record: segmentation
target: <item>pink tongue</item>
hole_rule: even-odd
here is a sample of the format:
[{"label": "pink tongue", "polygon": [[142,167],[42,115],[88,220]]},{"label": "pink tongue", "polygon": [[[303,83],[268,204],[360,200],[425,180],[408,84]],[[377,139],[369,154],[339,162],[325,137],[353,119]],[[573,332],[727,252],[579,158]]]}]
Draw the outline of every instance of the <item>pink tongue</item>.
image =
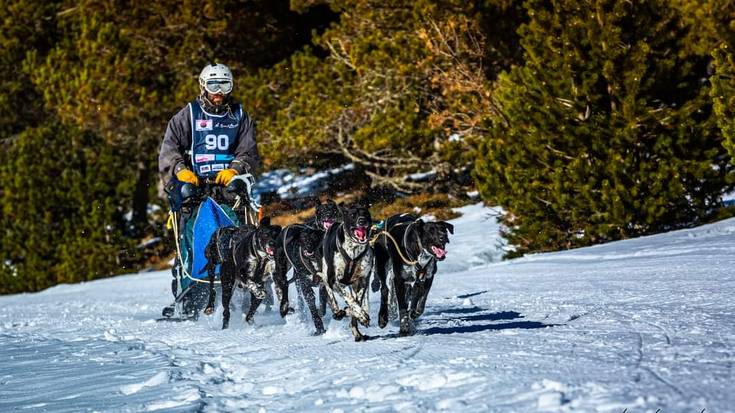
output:
[{"label": "pink tongue", "polygon": [[266,253],[269,255],[273,255],[273,249],[269,247],[266,247]]},{"label": "pink tongue", "polygon": [[325,230],[329,230],[333,223],[332,221],[324,221],[323,224]]},{"label": "pink tongue", "polygon": [[434,254],[437,258],[442,258],[446,255],[446,251],[443,249],[439,248],[435,246],[433,246],[431,247]]},{"label": "pink tongue", "polygon": [[366,230],[363,228],[358,228],[354,230],[354,233],[357,238],[361,240],[365,238],[366,236]]}]

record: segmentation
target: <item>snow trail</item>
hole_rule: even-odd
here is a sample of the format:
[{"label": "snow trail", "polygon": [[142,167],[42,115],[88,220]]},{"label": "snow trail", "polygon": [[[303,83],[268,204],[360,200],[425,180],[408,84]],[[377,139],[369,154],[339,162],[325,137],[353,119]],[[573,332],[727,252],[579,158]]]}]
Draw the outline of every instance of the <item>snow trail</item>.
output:
[{"label": "snow trail", "polygon": [[[395,323],[382,330],[373,325],[364,332],[374,338],[364,343],[354,343],[346,321],[324,320],[329,332],[316,338],[310,318],[300,322],[298,314],[282,319],[275,313],[257,313],[255,327],[234,316],[229,330],[221,330],[221,310],[196,322],[162,323],[154,321],[170,298],[170,275],[167,271],[135,274],[75,285],[59,285],[40,293],[0,296],[0,411],[111,412],[167,411],[326,411],[599,412],[710,412],[731,411],[735,396],[732,391],[735,331],[735,242],[735,218],[697,228],[559,253],[533,255],[510,261],[499,261],[504,247],[490,209],[475,205],[463,208],[448,246],[448,260],[442,263],[415,336],[399,338]],[[372,295],[371,318],[377,320],[377,295]]]}]

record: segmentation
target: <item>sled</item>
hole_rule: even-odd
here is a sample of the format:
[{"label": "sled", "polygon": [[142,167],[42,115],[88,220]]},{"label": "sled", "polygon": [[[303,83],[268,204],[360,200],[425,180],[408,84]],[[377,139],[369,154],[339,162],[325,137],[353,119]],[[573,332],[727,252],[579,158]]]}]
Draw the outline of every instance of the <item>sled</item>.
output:
[{"label": "sled", "polygon": [[[252,189],[254,182],[251,175],[240,175],[233,178],[227,187],[218,186],[210,182],[205,182],[198,187],[174,179],[166,185],[170,208],[169,224],[174,236],[176,248],[176,254],[172,271],[172,291],[175,297],[174,302],[163,309],[161,321],[177,321],[196,320],[200,312],[206,304],[209,296],[209,282],[206,267],[207,261],[203,252],[216,229],[244,224],[257,226],[260,206],[252,197]],[[215,270],[215,283],[219,285],[219,265]]]}]

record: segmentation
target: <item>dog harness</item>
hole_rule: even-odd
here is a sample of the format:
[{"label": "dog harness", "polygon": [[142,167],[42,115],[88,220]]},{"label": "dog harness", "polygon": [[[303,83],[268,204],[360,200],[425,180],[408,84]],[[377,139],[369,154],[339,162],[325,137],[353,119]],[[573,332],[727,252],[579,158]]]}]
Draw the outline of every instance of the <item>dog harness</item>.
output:
[{"label": "dog harness", "polygon": [[[352,279],[357,268],[357,264],[364,256],[367,252],[368,249],[367,246],[355,257],[351,258],[344,249],[339,241],[339,236],[335,236],[335,243],[342,257],[345,261],[345,268],[344,273],[340,280],[341,284],[348,284]],[[342,222],[339,224],[343,226]]]},{"label": "dog harness", "polygon": [[305,260],[301,246],[299,246],[299,257],[301,262],[310,274],[312,277],[312,282],[316,282],[318,279],[318,273],[321,272],[321,260],[318,260],[319,265],[317,269],[311,264],[311,260]]},{"label": "dog harness", "polygon": [[418,221],[418,219],[410,223],[400,223],[393,226],[394,227],[401,225],[408,225],[404,234],[403,239],[403,243],[405,247],[406,254],[408,257],[411,263],[415,263],[414,268],[416,276],[419,280],[424,281],[427,273],[429,265],[436,259],[432,256],[431,257],[424,266],[421,266],[419,260],[421,253],[424,249],[421,240],[417,233],[416,237],[419,249],[419,255],[415,259],[411,258],[410,252],[408,248],[408,235],[412,226]]}]

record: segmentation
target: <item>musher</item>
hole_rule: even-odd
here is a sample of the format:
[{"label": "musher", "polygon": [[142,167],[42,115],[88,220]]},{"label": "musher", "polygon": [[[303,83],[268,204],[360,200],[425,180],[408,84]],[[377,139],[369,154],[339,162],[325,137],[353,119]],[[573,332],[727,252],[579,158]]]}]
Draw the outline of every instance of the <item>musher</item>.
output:
[{"label": "musher", "polygon": [[[159,155],[159,170],[170,197],[171,191],[182,192],[182,184],[191,184],[198,188],[218,186],[222,189],[230,183],[235,176],[243,176],[254,183],[253,176],[260,163],[256,140],[256,124],[232,97],[234,83],[231,70],[225,64],[209,64],[203,68],[199,76],[200,95],[184,107],[170,119],[164,136]],[[177,278],[181,275],[182,267],[181,256],[177,256],[177,260],[173,269],[174,280],[172,287],[175,298],[177,295]],[[190,206],[180,216],[177,225],[183,230],[188,219],[197,206]],[[173,312],[171,307],[163,310],[165,316],[170,317]],[[222,202],[223,197],[215,198],[218,202]],[[221,189],[218,194],[223,195]]]}]

